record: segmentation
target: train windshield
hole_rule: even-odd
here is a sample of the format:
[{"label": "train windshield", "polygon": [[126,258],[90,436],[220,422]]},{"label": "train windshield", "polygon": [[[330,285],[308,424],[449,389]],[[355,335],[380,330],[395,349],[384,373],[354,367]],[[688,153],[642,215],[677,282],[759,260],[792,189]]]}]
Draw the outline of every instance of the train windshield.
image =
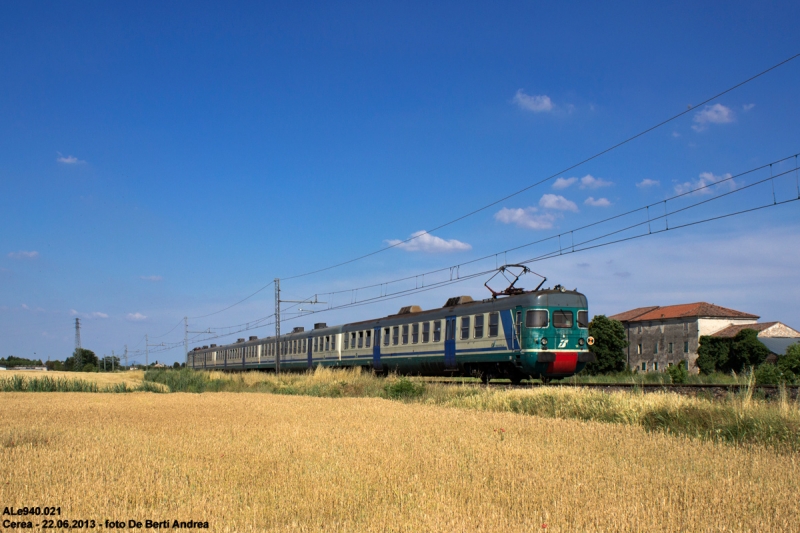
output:
[{"label": "train windshield", "polygon": [[529,310],[526,314],[526,327],[531,328],[544,328],[548,327],[548,314],[547,310]]},{"label": "train windshield", "polygon": [[588,311],[584,310],[582,311],[578,311],[578,327],[581,328],[588,328]]},{"label": "train windshield", "polygon": [[559,328],[573,328],[573,311],[557,310],[553,312],[553,323],[554,327]]}]

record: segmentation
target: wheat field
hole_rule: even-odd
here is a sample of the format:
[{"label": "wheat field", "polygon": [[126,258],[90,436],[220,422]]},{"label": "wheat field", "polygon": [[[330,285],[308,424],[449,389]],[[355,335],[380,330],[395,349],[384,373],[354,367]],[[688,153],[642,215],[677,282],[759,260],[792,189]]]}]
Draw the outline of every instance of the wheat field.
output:
[{"label": "wheat field", "polygon": [[67,519],[206,520],[213,531],[795,531],[800,523],[800,466],[795,455],[674,437],[630,426],[461,409],[369,398],[337,399],[259,394],[157,394],[3,393],[0,408],[0,505],[59,505]]},{"label": "wheat field", "polygon": [[140,385],[143,379],[144,374],[144,370],[135,370],[120,372],[84,372],[48,371],[20,370],[12,369],[0,372],[0,378],[9,378],[15,375],[21,376],[27,379],[39,379],[43,378],[76,380],[77,379],[97,383],[100,387],[124,383],[132,387]]}]

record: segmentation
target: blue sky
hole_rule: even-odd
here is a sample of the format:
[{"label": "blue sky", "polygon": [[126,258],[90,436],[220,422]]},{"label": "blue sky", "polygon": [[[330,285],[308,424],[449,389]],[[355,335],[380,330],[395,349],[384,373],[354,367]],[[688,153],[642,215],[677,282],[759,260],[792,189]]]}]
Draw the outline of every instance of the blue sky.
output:
[{"label": "blue sky", "polygon": [[[73,350],[75,316],[83,318],[83,345],[101,354],[144,348],[144,334],[168,343],[183,341],[182,326],[164,335],[183,318],[211,314],[245,297],[271,281],[351,259],[446,222],[546,178],[800,52],[795,25],[800,5],[791,2],[700,5],[694,2],[544,5],[536,3],[238,3],[54,3],[4,2],[0,14],[0,354],[62,359]],[[800,152],[799,58],[612,152],[433,234],[343,267],[281,283],[287,300],[378,283],[466,261],[560,233]],[[800,201],[750,214],[534,263],[533,270],[588,295],[592,313],[613,313],[639,306],[708,301],[800,327],[798,276]],[[440,306],[452,294],[488,295],[479,277],[464,283],[365,306],[294,318],[284,328],[321,321],[336,323],[392,313],[404,305]],[[253,321],[274,312],[272,287],[225,312],[189,321],[192,332]],[[752,207],[773,199],[770,182],[673,217],[672,224]],[[668,204],[675,207],[744,187],[770,174],[765,169]],[[796,197],[792,173],[775,181],[777,201]],[[523,260],[551,250],[542,245],[504,256],[507,261]],[[207,342],[226,342],[240,336],[270,334],[271,326]],[[152,356],[169,362],[183,359],[179,348]],[[367,294],[321,297],[334,306]],[[794,167],[794,160],[772,168],[775,174]],[[473,268],[493,267],[494,258]]]}]

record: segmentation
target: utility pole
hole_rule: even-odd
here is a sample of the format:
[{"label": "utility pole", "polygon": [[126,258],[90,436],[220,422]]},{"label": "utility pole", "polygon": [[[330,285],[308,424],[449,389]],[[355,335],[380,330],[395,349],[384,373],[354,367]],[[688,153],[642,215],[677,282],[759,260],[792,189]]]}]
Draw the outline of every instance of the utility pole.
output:
[{"label": "utility pole", "polygon": [[114,370],[114,361],[115,359],[114,350],[112,350],[112,373]]},{"label": "utility pole", "polygon": [[146,334],[146,358],[146,362],[145,366],[147,369],[147,367],[149,363],[149,344],[148,335]]},{"label": "utility pole", "polygon": [[275,370],[276,374],[280,374],[280,352],[281,348],[280,333],[280,279],[276,277],[274,281],[275,287]]},{"label": "utility pole", "polygon": [[78,371],[81,369],[82,365],[81,348],[80,325],[80,318],[76,316],[75,323],[75,352],[73,358],[73,370]]},{"label": "utility pole", "polygon": [[127,343],[125,346],[124,359],[125,357],[125,366],[128,367],[128,355]]},{"label": "utility pole", "polygon": [[184,347],[185,363],[188,368],[189,363],[188,350],[188,318],[184,316]]}]

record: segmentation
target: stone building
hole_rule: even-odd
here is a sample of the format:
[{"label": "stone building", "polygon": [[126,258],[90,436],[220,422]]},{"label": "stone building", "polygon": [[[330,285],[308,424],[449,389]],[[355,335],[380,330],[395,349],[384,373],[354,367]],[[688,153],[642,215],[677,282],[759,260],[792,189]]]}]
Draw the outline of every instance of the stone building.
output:
[{"label": "stone building", "polygon": [[639,371],[664,371],[667,367],[685,360],[688,364],[689,372],[699,372],[696,363],[700,336],[712,335],[732,326],[745,326],[757,323],[759,316],[703,302],[662,307],[658,306],[638,308],[608,317],[623,323],[629,345],[627,349],[628,366]]}]

